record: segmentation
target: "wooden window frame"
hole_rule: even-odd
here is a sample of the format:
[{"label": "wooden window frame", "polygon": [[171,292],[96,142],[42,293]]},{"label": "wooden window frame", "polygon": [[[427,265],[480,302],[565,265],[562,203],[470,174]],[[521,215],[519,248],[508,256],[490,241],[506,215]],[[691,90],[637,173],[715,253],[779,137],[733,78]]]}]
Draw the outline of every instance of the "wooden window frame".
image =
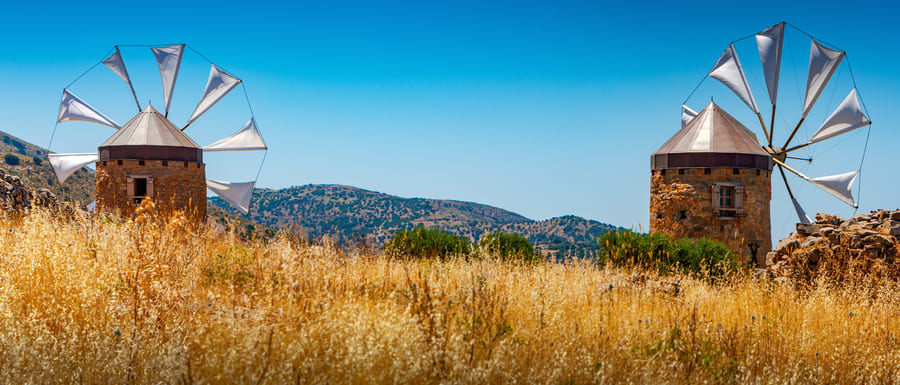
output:
[{"label": "wooden window frame", "polygon": [[[744,207],[744,189],[742,185],[735,183],[718,182],[713,184],[712,189],[712,206],[713,216],[719,219],[730,220],[745,216]],[[721,194],[722,188],[730,188],[732,192],[732,204],[727,207],[721,207]]]},{"label": "wooden window frame", "polygon": [[[154,181],[152,176],[148,175],[143,175],[139,174],[137,175],[131,175],[127,177],[126,184],[126,188],[129,200],[136,205],[140,204],[141,200],[146,197],[154,197]],[[140,196],[135,196],[135,179],[146,179],[147,182],[146,195]]]}]

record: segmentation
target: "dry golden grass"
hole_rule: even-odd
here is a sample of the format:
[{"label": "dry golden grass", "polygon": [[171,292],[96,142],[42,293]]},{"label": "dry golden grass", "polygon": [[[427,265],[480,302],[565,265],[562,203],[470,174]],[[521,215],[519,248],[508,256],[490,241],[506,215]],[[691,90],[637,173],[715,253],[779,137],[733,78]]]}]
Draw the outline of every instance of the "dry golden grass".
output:
[{"label": "dry golden grass", "polygon": [[135,222],[98,217],[59,221],[42,212],[19,219],[0,219],[0,382],[11,383],[528,383],[559,384],[642,383],[900,383],[898,290],[796,290],[743,278],[715,286],[685,277],[656,277],[578,264],[520,265],[495,261],[394,261],[366,252],[346,252],[327,246],[308,246],[284,234],[270,243],[243,244],[231,234],[194,229],[178,219],[160,221],[143,215]]}]

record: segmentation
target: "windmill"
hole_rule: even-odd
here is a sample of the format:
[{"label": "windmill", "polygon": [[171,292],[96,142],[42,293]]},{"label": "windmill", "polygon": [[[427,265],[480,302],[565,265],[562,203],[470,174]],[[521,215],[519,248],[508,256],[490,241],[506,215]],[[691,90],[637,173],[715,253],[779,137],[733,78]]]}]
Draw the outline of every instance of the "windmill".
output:
[{"label": "windmill", "polygon": [[[861,169],[827,176],[809,177],[787,163],[790,161],[813,161],[795,156],[796,151],[831,140],[871,124],[857,91],[855,81],[845,98],[806,140],[801,142],[796,141],[798,133],[837,69],[844,61],[853,79],[846,53],[813,37],[805,32],[783,21],[758,33],[731,42],[705,78],[714,78],[731,90],[757,117],[766,141],[760,140],[760,147],[771,156],[784,184],[800,222],[809,224],[811,220],[806,214],[788,183],[787,173],[794,174],[800,179],[815,186],[854,208],[858,207],[851,190]],[[786,26],[790,27],[810,39],[810,51],[805,91],[802,96],[800,113],[795,124],[782,134],[775,130],[777,104]],[[751,37],[755,37],[767,90],[771,104],[771,115],[767,125],[754,97],[744,69],[739,59],[735,43]],[[682,106],[682,127],[699,114],[685,105],[694,95],[693,91]],[[702,80],[694,92],[703,84]]]},{"label": "windmill", "polygon": [[[241,80],[210,61],[189,46],[182,44],[170,46],[126,46],[150,48],[161,76],[164,101],[161,112],[149,104],[141,106],[118,45],[110,50],[104,58],[64,88],[57,123],[80,121],[105,125],[116,131],[99,146],[97,152],[71,153],[50,153],[49,158],[60,184],[83,166],[95,163],[97,171],[97,199],[94,203],[98,208],[119,210],[123,213],[131,213],[144,197],[154,198],[161,207],[192,212],[199,218],[205,218],[207,188],[245,214],[249,213],[252,193],[267,152],[267,147],[260,134]],[[101,63],[126,82],[139,112],[128,123],[121,125],[75,95],[68,88]],[[239,85],[242,85],[250,115],[249,120],[232,134],[211,144],[201,147],[183,132]],[[168,118],[176,81],[180,70],[186,47],[211,64],[209,78],[198,103],[184,125],[176,126]],[[264,151],[255,179],[247,182],[228,182],[206,178],[203,153],[221,151]]]}]

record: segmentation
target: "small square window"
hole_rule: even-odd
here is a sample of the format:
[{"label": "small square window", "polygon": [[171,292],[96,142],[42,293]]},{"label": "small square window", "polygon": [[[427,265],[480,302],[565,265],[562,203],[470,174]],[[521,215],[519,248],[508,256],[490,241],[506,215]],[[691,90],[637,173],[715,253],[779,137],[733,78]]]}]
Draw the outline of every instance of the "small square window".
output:
[{"label": "small square window", "polygon": [[121,166],[122,164],[123,166],[123,162],[122,160],[118,160],[117,163],[117,165]]},{"label": "small square window", "polygon": [[145,161],[143,160],[139,160],[139,164],[140,166],[144,166],[145,165]]},{"label": "small square window", "polygon": [[164,167],[168,166],[168,161],[162,161],[162,166]]},{"label": "small square window", "polygon": [[711,168],[705,168],[704,170],[704,174],[711,174]]},{"label": "small square window", "polygon": [[665,176],[666,174],[666,170],[664,169],[662,170],[660,170],[660,175]]},{"label": "small square window", "polygon": [[734,168],[733,170],[733,174],[738,175],[740,174],[740,169],[738,168]]},{"label": "small square window", "polygon": [[758,168],[756,171],[756,175],[759,176],[761,172],[760,171]]},{"label": "small square window", "polygon": [[679,169],[678,172],[679,175],[684,175],[685,171],[685,169]]},{"label": "small square window", "polygon": [[188,167],[188,162],[184,161],[186,162],[183,162],[184,167]]}]

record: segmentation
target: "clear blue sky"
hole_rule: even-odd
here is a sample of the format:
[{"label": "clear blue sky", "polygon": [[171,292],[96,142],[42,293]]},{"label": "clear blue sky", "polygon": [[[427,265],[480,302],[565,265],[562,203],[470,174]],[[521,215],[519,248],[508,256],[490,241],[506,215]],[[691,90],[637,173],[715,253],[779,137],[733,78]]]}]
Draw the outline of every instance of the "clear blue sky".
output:
[{"label": "clear blue sky", "polygon": [[[190,2],[111,2],[100,4],[67,1],[6,3],[0,31],[4,47],[0,60],[0,108],[5,120],[0,129],[46,147],[55,120],[61,89],[97,61],[115,44],[187,43],[244,80],[260,127],[271,148],[258,186],[275,188],[312,183],[345,184],[401,196],[475,201],[508,209],[534,219],[573,214],[618,225],[647,229],[649,194],[649,155],[679,129],[679,107],[729,42],[785,20],[848,52],[861,96],[874,122],[862,182],[861,210],[898,207],[897,130],[900,82],[897,6],[876,2],[687,2],[469,2],[465,1],[353,2],[219,2],[203,5]],[[122,123],[136,112],[124,84],[101,65],[73,87],[75,92]],[[236,129],[249,117],[240,92],[234,92],[219,116],[212,115],[192,133],[203,144]],[[161,88],[149,52],[122,49],[142,100],[161,106]],[[188,114],[203,88],[208,65],[185,56],[186,73],[176,86],[175,117]],[[61,151],[90,151],[111,132],[66,123],[59,126],[60,141],[53,146]],[[752,129],[759,130],[752,115],[741,115],[739,102],[719,84],[708,80],[690,106],[701,109],[711,96]],[[836,200],[799,186],[808,212],[831,211],[847,216],[854,212]],[[795,215],[777,187],[773,204],[773,229],[777,237],[789,231]],[[863,149],[855,141],[846,155],[841,151],[830,157],[850,160],[822,172],[836,173],[855,169]],[[257,157],[232,161],[254,165],[236,170],[220,169],[221,179],[252,180]],[[746,68],[760,66],[752,46],[739,52]],[[785,65],[785,74],[796,69],[805,82],[806,63]],[[769,107],[763,87],[754,85],[758,104]],[[788,109],[782,119],[797,121]]]}]

